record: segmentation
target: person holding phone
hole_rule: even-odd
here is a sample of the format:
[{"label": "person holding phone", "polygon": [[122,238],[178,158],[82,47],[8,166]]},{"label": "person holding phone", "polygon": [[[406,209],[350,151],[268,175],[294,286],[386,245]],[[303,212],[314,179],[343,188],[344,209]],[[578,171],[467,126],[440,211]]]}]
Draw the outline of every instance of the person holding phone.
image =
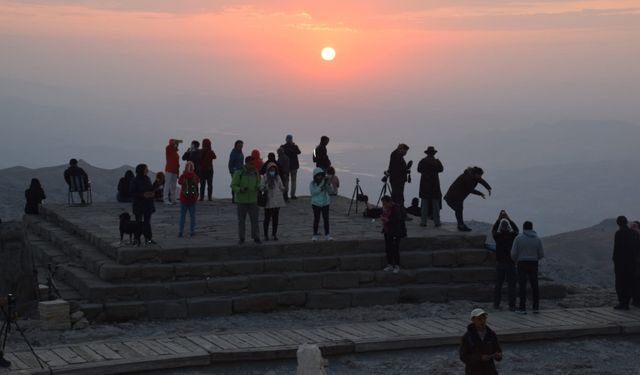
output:
[{"label": "person holding phone", "polygon": [[498,373],[495,365],[495,361],[501,361],[503,356],[496,333],[487,326],[487,314],[483,309],[477,308],[471,311],[471,322],[467,327],[467,331],[462,338],[460,349],[460,359],[465,365],[465,375],[497,375]]}]

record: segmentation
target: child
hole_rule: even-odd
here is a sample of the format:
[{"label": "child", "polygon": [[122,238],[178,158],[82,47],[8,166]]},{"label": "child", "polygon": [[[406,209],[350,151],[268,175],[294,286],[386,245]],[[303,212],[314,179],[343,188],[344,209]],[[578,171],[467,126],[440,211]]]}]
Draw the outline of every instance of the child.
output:
[{"label": "child", "polygon": [[314,216],[312,241],[316,242],[319,238],[319,232],[318,234],[320,214],[322,214],[325,234],[325,239],[329,241],[334,239],[330,234],[329,221],[330,194],[333,188],[331,184],[328,182],[323,169],[316,167],[313,172],[313,179],[310,184],[310,190],[312,207]]},{"label": "child", "polygon": [[388,264],[383,270],[387,272],[391,271],[396,274],[399,273],[400,268],[399,263],[399,243],[400,239],[406,237],[406,228],[403,208],[394,203],[391,197],[386,195],[381,198],[383,205],[383,212],[381,216],[381,219],[383,223],[383,231],[385,242],[385,248]]},{"label": "child", "polygon": [[329,194],[332,196],[337,196],[338,190],[340,183],[338,177],[334,174],[336,174],[336,172],[333,166],[329,166],[331,167],[327,168],[326,175],[327,181],[332,185],[333,191]]},{"label": "child", "polygon": [[161,172],[157,172],[153,186],[154,191],[155,201],[159,202],[163,202],[164,198],[165,173]]},{"label": "child", "polygon": [[178,237],[183,237],[183,233],[185,222],[185,218],[187,211],[190,213],[190,236],[195,236],[196,214],[196,203],[198,199],[198,190],[199,179],[195,172],[194,164],[190,160],[186,164],[184,172],[179,178],[178,182],[181,186],[180,197],[180,209],[179,232]]}]

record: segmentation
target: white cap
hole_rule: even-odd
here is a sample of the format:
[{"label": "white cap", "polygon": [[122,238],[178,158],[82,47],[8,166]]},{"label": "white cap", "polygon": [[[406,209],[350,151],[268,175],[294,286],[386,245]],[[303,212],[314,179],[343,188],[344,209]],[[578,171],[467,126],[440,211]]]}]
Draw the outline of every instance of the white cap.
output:
[{"label": "white cap", "polygon": [[482,315],[486,315],[487,314],[484,310],[480,308],[475,308],[477,309],[472,310],[470,314],[471,319],[478,317]]}]

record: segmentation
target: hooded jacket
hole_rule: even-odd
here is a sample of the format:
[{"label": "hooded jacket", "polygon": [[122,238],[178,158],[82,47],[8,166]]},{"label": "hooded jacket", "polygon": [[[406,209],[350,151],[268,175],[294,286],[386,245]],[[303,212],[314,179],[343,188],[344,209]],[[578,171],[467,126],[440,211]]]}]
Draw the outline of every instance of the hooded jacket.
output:
[{"label": "hooded jacket", "polygon": [[174,139],[170,139],[168,144],[165,149],[166,157],[165,172],[170,173],[177,175],[179,174],[179,164],[180,160],[178,152],[176,148],[176,144]]},{"label": "hooded jacket", "polygon": [[542,242],[534,230],[524,230],[521,234],[516,237],[513,243],[511,251],[511,257],[514,262],[527,261],[538,261],[544,257],[544,254]]},{"label": "hooded jacket", "polygon": [[482,355],[490,355],[502,351],[498,341],[497,335],[487,325],[484,339],[481,339],[473,323],[467,326],[467,331],[462,338],[459,354],[461,361],[465,363],[465,375],[498,375],[493,359],[486,361],[482,361]]},{"label": "hooded jacket", "polygon": [[210,139],[206,138],[202,142],[201,158],[200,163],[200,169],[201,173],[206,174],[213,173],[213,162],[217,157],[215,153],[212,149],[211,143]]},{"label": "hooded jacket", "polygon": [[257,204],[257,193],[259,189],[260,181],[257,171],[254,169],[249,169],[246,165],[243,168],[234,172],[232,179],[231,187],[234,194],[235,203],[240,204]]},{"label": "hooded jacket", "polygon": [[482,184],[487,190],[491,190],[491,186],[486,181],[480,177],[475,176],[472,171],[474,169],[470,167],[465,170],[452,184],[443,199],[452,206],[460,206],[470,194],[481,195],[483,194],[475,189],[478,183]]},{"label": "hooded jacket", "polygon": [[[178,182],[181,186],[180,195],[180,202],[185,205],[189,205],[197,203],[198,198],[198,185],[200,181],[198,176],[196,175],[194,171],[189,171],[185,170],[179,178]],[[195,184],[195,188],[194,195],[189,197],[185,195],[187,184],[190,179],[191,183]]]},{"label": "hooded jacket", "polygon": [[[283,194],[285,188],[277,168],[277,164],[274,162],[268,162],[265,164],[266,168],[265,174],[261,178],[260,189],[267,192],[267,201],[265,209],[277,208],[285,206],[285,202]],[[276,175],[272,177],[268,175],[268,169],[272,166],[276,166]]]},{"label": "hooded jacket", "polygon": [[[311,204],[315,206],[322,207],[330,205],[330,194],[333,190],[332,186],[325,178],[319,184],[315,183],[315,177],[310,183],[309,187],[310,191],[311,199]],[[313,171],[313,175],[314,177],[319,174],[324,174],[324,169],[317,167]]]},{"label": "hooded jacket", "polygon": [[261,157],[260,152],[259,150],[256,149],[252,150],[251,155],[255,168],[258,173],[260,173],[264,164],[264,162]]},{"label": "hooded jacket", "polygon": [[[492,235],[496,244],[496,259],[498,263],[513,263],[511,256],[511,250],[515,239],[518,235],[519,231],[516,224],[509,219],[504,218],[496,221],[492,229]],[[507,220],[512,230],[504,232],[499,230],[500,223],[504,220]]]}]

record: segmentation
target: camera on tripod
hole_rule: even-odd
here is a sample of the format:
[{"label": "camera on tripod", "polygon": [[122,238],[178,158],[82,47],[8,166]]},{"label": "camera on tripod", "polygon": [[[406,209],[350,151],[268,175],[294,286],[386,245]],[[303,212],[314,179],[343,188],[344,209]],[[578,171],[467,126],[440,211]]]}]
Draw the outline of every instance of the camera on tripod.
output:
[{"label": "camera on tripod", "polygon": [[388,170],[386,170],[383,172],[383,176],[381,180],[384,184],[385,183],[388,181],[390,174]]}]

